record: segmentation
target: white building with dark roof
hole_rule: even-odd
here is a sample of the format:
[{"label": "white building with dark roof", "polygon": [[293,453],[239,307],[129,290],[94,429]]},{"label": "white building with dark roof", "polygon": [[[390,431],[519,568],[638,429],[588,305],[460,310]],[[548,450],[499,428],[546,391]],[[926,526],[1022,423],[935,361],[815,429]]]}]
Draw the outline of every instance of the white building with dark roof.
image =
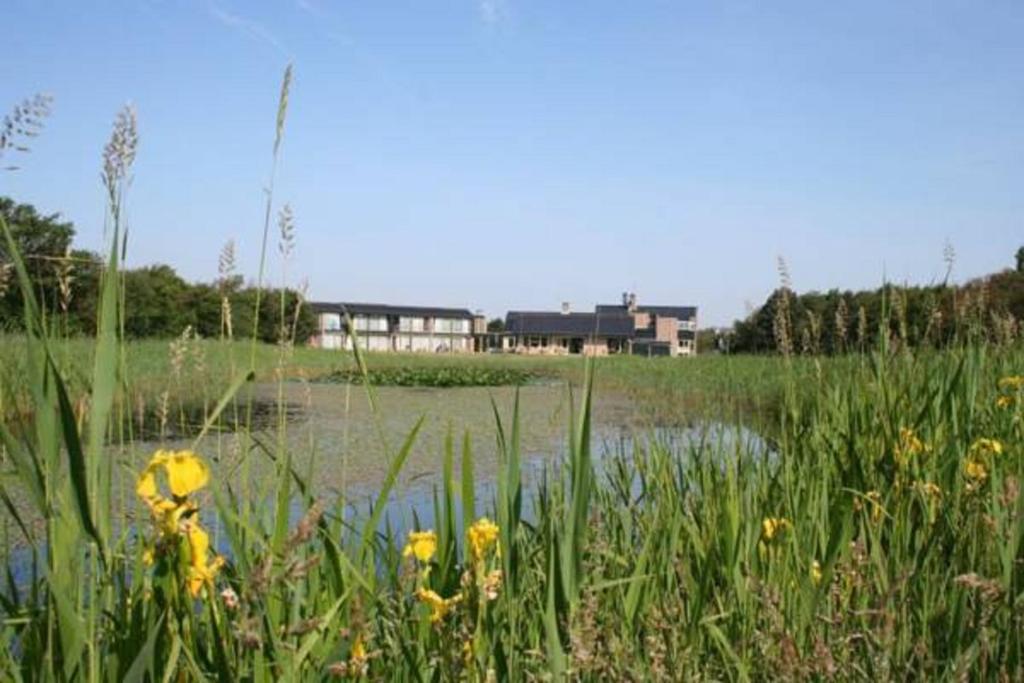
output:
[{"label": "white building with dark roof", "polygon": [[637,305],[635,294],[625,293],[621,305],[598,305],[592,313],[572,313],[567,304],[563,304],[561,312],[543,312],[511,311],[507,313],[502,348],[508,352],[534,354],[570,354],[603,355],[621,353],[649,356],[688,356],[696,354],[697,306],[677,306]]},{"label": "white building with dark roof", "polygon": [[467,309],[341,302],[337,303],[314,302],[310,304],[318,319],[318,331],[311,339],[311,345],[322,348],[351,350],[357,339],[360,350],[381,352],[400,351],[431,353],[465,353],[475,351],[474,338],[483,331],[484,320]]}]

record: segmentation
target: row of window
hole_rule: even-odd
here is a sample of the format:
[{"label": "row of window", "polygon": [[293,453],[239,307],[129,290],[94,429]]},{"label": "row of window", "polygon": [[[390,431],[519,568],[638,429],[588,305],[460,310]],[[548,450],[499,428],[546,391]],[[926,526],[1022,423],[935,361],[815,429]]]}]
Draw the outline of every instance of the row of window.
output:
[{"label": "row of window", "polygon": [[[441,334],[470,334],[470,321],[465,319],[435,318],[431,329],[427,317],[399,317],[398,330],[402,332],[426,332],[430,331]],[[384,316],[374,316],[358,315],[353,317],[353,324],[356,331],[369,332],[389,332],[388,318]],[[322,328],[326,331],[341,331],[343,327],[341,314],[325,313],[321,315]]]}]

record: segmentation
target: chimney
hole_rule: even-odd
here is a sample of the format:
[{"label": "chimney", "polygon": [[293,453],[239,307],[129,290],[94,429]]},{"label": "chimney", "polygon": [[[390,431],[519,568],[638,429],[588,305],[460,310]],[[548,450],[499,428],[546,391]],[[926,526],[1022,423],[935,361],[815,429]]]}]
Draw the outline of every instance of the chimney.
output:
[{"label": "chimney", "polygon": [[625,297],[624,302],[629,312],[632,313],[636,310],[637,298],[635,293],[631,292]]},{"label": "chimney", "polygon": [[561,311],[562,315],[566,315],[570,314],[571,310],[570,302],[564,300],[561,305]]}]

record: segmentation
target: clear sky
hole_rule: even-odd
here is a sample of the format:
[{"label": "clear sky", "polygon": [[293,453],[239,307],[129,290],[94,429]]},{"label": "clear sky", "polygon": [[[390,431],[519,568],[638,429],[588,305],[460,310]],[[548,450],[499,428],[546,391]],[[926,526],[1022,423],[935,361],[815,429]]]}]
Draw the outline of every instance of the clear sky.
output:
[{"label": "clear sky", "polygon": [[633,288],[644,303],[701,305],[703,324],[726,324],[765,298],[776,283],[775,257],[785,256],[797,290],[877,286],[884,279],[924,283],[942,278],[944,244],[954,246],[958,281],[1006,267],[1024,240],[1024,2],[1016,0],[806,2],[594,0],[283,0],[275,3],[237,0],[4,0],[0,100],[3,109],[40,90],[55,96],[54,114],[19,172],[0,174],[0,192],[74,220],[82,247],[100,248],[103,219],[99,156],[117,109],[130,100],[138,109],[141,143],[130,200],[130,263],[168,262],[190,279],[213,280],[220,246],[233,237],[245,274],[255,275],[280,76],[289,60],[296,70],[276,198],[292,204],[298,225],[296,255],[288,271],[308,278],[311,298],[463,306],[499,315],[509,308],[554,309],[565,299],[581,310]]}]

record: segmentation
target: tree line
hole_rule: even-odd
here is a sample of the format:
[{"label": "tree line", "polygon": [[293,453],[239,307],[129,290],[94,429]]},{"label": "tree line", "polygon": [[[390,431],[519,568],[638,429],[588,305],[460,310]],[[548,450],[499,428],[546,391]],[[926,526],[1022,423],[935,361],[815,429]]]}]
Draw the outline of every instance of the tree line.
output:
[{"label": "tree line", "polygon": [[943,283],[925,286],[900,286],[888,284],[873,290],[812,292],[797,294],[783,277],[784,284],[771,293],[765,302],[745,319],[734,322],[732,330],[718,337],[719,347],[734,353],[760,353],[773,352],[815,354],[838,354],[869,348],[883,332],[895,343],[913,347],[943,347],[968,336],[981,337],[1000,343],[1013,342],[1024,330],[1024,246],[1015,255],[1016,267],[973,280],[959,286]]},{"label": "tree line", "polygon": [[[124,334],[131,338],[179,336],[188,326],[200,337],[252,338],[257,289],[227,267],[214,282],[187,282],[169,265],[157,264],[123,270]],[[67,335],[91,335],[95,334],[99,281],[104,265],[99,254],[73,247],[75,227],[58,214],[42,214],[31,205],[18,203],[8,197],[0,197],[0,213],[7,222],[35,289],[35,294],[52,324]],[[256,336],[264,342],[276,342],[283,338],[302,343],[315,331],[315,317],[297,290],[264,288],[260,297],[260,313]],[[10,256],[4,244],[0,244],[0,331],[15,332],[22,330],[22,300]]]}]

